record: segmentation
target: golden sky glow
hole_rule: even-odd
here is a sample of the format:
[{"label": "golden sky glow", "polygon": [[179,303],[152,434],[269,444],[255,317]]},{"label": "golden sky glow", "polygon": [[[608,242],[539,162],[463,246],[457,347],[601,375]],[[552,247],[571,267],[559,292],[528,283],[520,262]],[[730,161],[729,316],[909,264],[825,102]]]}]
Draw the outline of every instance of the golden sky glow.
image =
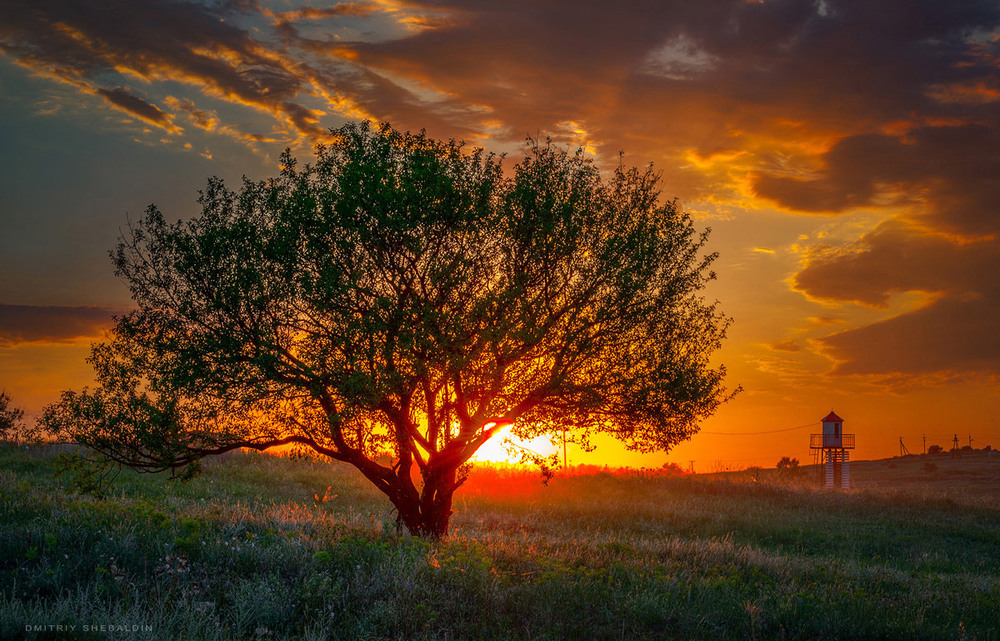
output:
[{"label": "golden sky glow", "polygon": [[270,176],[284,146],[305,158],[328,129],[362,117],[389,121],[398,129],[425,129],[436,138],[456,137],[516,157],[526,135],[584,148],[603,167],[650,162],[663,172],[665,190],[713,232],[709,246],[720,254],[709,293],[736,320],[720,359],[744,391],[704,425],[701,433],[669,454],[638,456],[604,441],[593,454],[570,450],[571,462],[659,465],[668,460],[703,471],[773,464],[782,454],[808,459],[808,434],[832,407],[857,436],[857,457],[872,458],[897,453],[900,435],[911,451],[958,437],[999,447],[1000,293],[1000,8],[995,3],[809,0],[692,2],[652,11],[607,4],[378,1],[315,6],[286,0],[104,2],[96,0],[9,0],[0,11],[0,130],[5,141],[0,264],[0,386],[33,413],[61,389],[87,384],[86,348],[130,302],[105,256],[127,219],[152,202],[173,218],[191,215],[205,177]]}]

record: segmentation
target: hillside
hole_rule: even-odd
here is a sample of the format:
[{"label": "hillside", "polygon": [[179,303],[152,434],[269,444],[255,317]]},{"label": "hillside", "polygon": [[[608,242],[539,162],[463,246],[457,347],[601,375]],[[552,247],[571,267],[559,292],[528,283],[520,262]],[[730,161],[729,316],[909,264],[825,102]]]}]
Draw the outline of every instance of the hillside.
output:
[{"label": "hillside", "polygon": [[982,451],[960,453],[955,456],[944,454],[934,456],[926,455],[913,455],[873,461],[851,462],[851,471],[854,487],[858,490],[916,492],[925,492],[967,499],[971,497],[996,500],[1000,504],[1000,456],[991,456]]},{"label": "hillside", "polygon": [[[987,451],[978,450],[970,452],[962,452],[954,456],[949,453],[937,455],[911,455],[874,460],[850,461],[851,493],[871,493],[889,496],[945,499],[970,503],[993,503],[1000,506],[1000,455],[989,455]],[[824,476],[823,465],[801,465],[797,473],[791,477],[779,474],[776,469],[749,468],[745,470],[702,474],[696,476],[703,479],[722,479],[734,482],[772,484],[809,489],[821,490]]]}]

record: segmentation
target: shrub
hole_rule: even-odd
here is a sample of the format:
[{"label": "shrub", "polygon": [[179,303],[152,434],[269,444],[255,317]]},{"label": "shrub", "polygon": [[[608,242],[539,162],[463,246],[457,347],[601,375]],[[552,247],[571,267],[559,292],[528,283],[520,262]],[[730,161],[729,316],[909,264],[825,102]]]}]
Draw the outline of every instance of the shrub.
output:
[{"label": "shrub", "polygon": [[791,458],[787,456],[784,456],[777,462],[776,467],[779,475],[787,477],[794,476],[802,471],[799,465],[799,460],[796,458]]},{"label": "shrub", "polygon": [[4,391],[0,391],[0,440],[9,441],[16,443],[20,441],[26,426],[23,421],[24,411],[19,408],[10,405],[11,397]]}]

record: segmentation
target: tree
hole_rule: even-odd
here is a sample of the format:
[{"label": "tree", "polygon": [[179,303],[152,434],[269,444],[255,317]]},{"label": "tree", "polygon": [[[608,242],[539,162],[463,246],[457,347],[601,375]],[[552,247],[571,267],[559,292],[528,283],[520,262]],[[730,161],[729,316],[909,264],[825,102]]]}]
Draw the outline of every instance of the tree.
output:
[{"label": "tree", "polygon": [[782,456],[776,464],[776,471],[782,476],[795,476],[800,470],[800,461],[796,458],[791,458],[787,456]]},{"label": "tree", "polygon": [[190,477],[202,457],[242,448],[261,450],[292,443],[355,467],[393,502],[401,522],[414,534],[439,536],[447,532],[454,493],[464,480],[463,467],[481,445],[507,426],[519,438],[558,434],[567,425],[581,442],[596,433],[610,434],[638,451],[666,450],[695,433],[698,423],[728,397],[722,383],[725,370],[709,363],[730,321],[700,297],[715,256],[702,251],[706,238],[674,202],[660,202],[657,173],[619,167],[605,183],[589,159],[546,144],[529,143],[525,158],[506,176],[499,156],[368,123],[337,129],[330,147],[318,147],[315,162],[301,169],[286,150],[279,176],[231,190],[214,177],[200,197],[201,214],[171,225],[154,206],[126,232],[112,256],[118,275],[128,283],[137,309],[117,319],[109,342],[95,346],[91,356],[99,386],[63,395],[44,412],[43,423],[121,465]]},{"label": "tree", "polygon": [[23,409],[11,406],[11,398],[6,391],[0,391],[0,441],[5,441],[18,442],[25,429],[23,421],[24,412]]},{"label": "tree", "polygon": [[776,465],[776,469],[780,471],[785,470],[794,471],[798,469],[799,465],[799,460],[796,458],[791,458],[787,456],[782,456],[779,460]]}]

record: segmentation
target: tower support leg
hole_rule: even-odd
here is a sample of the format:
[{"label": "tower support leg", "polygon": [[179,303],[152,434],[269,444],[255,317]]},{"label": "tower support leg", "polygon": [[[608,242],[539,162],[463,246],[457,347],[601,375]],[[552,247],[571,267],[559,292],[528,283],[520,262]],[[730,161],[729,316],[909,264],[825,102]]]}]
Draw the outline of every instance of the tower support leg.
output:
[{"label": "tower support leg", "polygon": [[834,454],[833,450],[827,449],[824,451],[826,459],[826,465],[825,488],[830,489],[834,488]]},{"label": "tower support leg", "polygon": [[849,454],[847,450],[842,450],[842,461],[841,484],[842,489],[850,489],[850,484],[849,459]]}]

